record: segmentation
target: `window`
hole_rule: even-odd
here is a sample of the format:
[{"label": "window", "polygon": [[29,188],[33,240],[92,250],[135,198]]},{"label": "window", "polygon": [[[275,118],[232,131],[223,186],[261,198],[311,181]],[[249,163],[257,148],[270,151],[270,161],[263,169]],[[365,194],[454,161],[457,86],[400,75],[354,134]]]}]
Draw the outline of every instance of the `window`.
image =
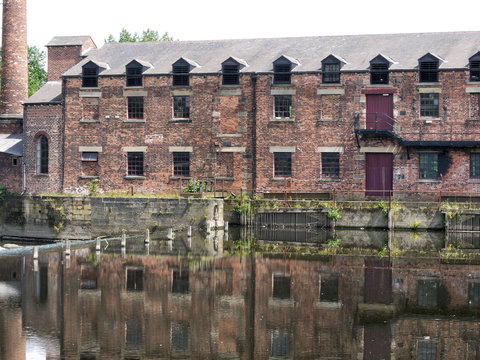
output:
[{"label": "window", "polygon": [[190,116],[190,97],[188,96],[175,96],[173,99],[173,114],[174,118],[181,118],[188,119]]},{"label": "window", "polygon": [[37,174],[48,174],[49,151],[49,146],[47,137],[43,135],[40,135],[37,140]]},{"label": "window", "polygon": [[126,285],[126,289],[129,291],[143,291],[143,269],[127,268],[126,270],[127,274]]},{"label": "window", "polygon": [[188,337],[189,329],[187,324],[182,324],[174,323],[172,324],[171,335],[171,339],[172,349],[175,351],[188,351]]},{"label": "window", "polygon": [[282,299],[289,299],[290,297],[290,291],[291,281],[290,277],[283,276],[279,275],[274,275],[273,278],[273,292],[272,296],[275,298]]},{"label": "window", "polygon": [[321,274],[320,295],[320,300],[330,302],[338,302],[338,276],[334,274]]},{"label": "window", "polygon": [[144,153],[142,152],[128,152],[127,156],[128,158],[128,168],[127,172],[128,176],[144,176]]},{"label": "window", "polygon": [[421,93],[420,96],[420,116],[423,117],[439,117],[439,94],[437,93]]},{"label": "window", "polygon": [[174,64],[173,67],[173,86],[189,86],[189,74],[190,68],[187,62],[179,62],[178,64]]},{"label": "window", "polygon": [[439,174],[438,167],[438,153],[420,153],[420,179],[437,179]]},{"label": "window", "polygon": [[13,157],[12,160],[12,166],[14,166],[14,167],[18,165],[18,159],[15,157]]},{"label": "window", "polygon": [[189,177],[190,175],[190,153],[188,152],[174,152],[173,155],[173,174],[174,176],[183,177]]},{"label": "window", "polygon": [[143,86],[142,71],[143,70],[141,65],[135,61],[126,66],[126,87]]},{"label": "window", "polygon": [[322,177],[331,178],[339,178],[339,160],[340,154],[338,153],[322,153]]},{"label": "window", "polygon": [[471,178],[480,179],[480,153],[471,153],[470,156],[470,176]]},{"label": "window", "polygon": [[436,280],[418,280],[418,306],[423,307],[436,307],[438,304],[438,296],[439,282]]},{"label": "window", "polygon": [[387,84],[389,83],[389,79],[388,64],[371,64],[370,70],[371,80],[371,84]]},{"label": "window", "polygon": [[275,95],[274,98],[275,104],[274,105],[275,118],[291,118],[292,116],[291,109],[292,111],[292,96],[290,95]]},{"label": "window", "polygon": [[128,119],[143,119],[144,117],[144,98],[142,97],[128,97]]},{"label": "window", "polygon": [[340,64],[338,63],[336,64],[324,64],[322,68],[323,75],[322,76],[322,82],[325,83],[340,83]]},{"label": "window", "polygon": [[480,308],[480,283],[470,283],[468,284],[469,298],[469,307],[472,308]]},{"label": "window", "polygon": [[274,65],[274,84],[290,84],[291,82],[291,64],[289,63],[280,63]]},{"label": "window", "polygon": [[420,82],[438,82],[438,61],[421,61],[419,65],[420,69]]},{"label": "window", "polygon": [[97,162],[98,160],[98,152],[82,152],[82,161],[87,162]]},{"label": "window", "polygon": [[272,334],[272,356],[275,358],[280,357],[284,358],[290,355],[289,345],[290,341],[290,336],[288,330],[274,330]]},{"label": "window", "polygon": [[174,272],[173,270],[173,275],[172,292],[175,293],[188,293],[189,291],[189,272],[187,271],[181,271],[175,270]]},{"label": "window", "polygon": [[480,82],[480,52],[479,52],[473,56],[469,59],[470,79],[470,81],[475,82]]},{"label": "window", "polygon": [[96,64],[92,62],[89,62],[83,66],[82,71],[82,87],[98,87],[98,76],[99,68]]},{"label": "window", "polygon": [[437,343],[433,341],[419,341],[418,344],[417,355],[417,359],[420,360],[436,360],[437,358]]},{"label": "window", "polygon": [[291,162],[292,164],[291,157],[291,153],[289,152],[276,152],[278,153],[274,153],[274,176],[277,177],[291,177],[292,175]]},{"label": "window", "polygon": [[237,65],[228,65],[224,64],[223,66],[222,64],[223,81],[223,85],[239,85],[239,66]]}]

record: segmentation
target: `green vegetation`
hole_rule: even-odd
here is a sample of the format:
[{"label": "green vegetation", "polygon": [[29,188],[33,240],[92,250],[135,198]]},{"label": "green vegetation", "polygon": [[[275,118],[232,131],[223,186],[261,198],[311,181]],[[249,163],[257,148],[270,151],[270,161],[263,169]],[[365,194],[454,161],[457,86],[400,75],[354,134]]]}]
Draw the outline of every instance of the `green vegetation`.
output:
[{"label": "green vegetation", "polygon": [[0,185],[0,202],[4,201],[7,194],[7,187],[4,185]]},{"label": "green vegetation", "polygon": [[387,203],[383,200],[381,200],[378,205],[378,208],[381,209],[385,217],[388,217],[389,211],[389,207]]},{"label": "green vegetation", "polygon": [[327,216],[329,219],[336,220],[340,218],[341,218],[341,214],[340,210],[336,207],[333,207],[328,209]]},{"label": "green vegetation", "polygon": [[187,186],[183,191],[186,193],[199,193],[201,189],[201,185],[200,181],[196,180],[189,180],[189,182]]},{"label": "green vegetation", "polygon": [[87,182],[87,186],[89,190],[90,196],[93,196],[98,194],[99,186],[99,179],[94,179],[91,181]]},{"label": "green vegetation", "polygon": [[173,38],[166,32],[160,36],[158,31],[149,29],[145,30],[140,34],[136,32],[132,34],[123,27],[119,34],[118,42],[115,37],[111,34],[105,39],[105,43],[114,43],[121,42],[119,43],[128,42],[148,42],[169,41],[173,41]]}]

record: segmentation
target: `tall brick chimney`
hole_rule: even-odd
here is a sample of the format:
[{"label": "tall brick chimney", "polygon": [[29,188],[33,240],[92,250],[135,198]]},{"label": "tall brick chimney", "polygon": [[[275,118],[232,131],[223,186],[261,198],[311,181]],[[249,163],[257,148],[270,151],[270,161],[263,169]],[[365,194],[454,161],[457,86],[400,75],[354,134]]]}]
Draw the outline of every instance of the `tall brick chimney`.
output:
[{"label": "tall brick chimney", "polygon": [[26,0],[3,0],[2,48],[2,66],[1,87],[0,118],[23,118],[23,103],[28,97],[28,60],[27,35]]}]

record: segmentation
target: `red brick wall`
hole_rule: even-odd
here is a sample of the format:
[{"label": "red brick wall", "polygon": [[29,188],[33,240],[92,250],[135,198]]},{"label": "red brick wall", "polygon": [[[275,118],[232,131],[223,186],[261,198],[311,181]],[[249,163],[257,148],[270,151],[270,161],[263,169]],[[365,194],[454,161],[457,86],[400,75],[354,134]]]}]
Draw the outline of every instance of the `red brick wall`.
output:
[{"label": "red brick wall", "polygon": [[[52,193],[61,191],[62,133],[62,105],[27,105],[25,108],[25,116],[26,166],[26,188],[27,193],[41,193],[43,192]],[[40,134],[44,135],[48,138],[49,152],[49,170],[48,174],[37,174],[36,162],[37,160],[37,139]]]},{"label": "red brick wall", "polygon": [[82,55],[82,46],[49,46],[48,49],[48,81],[60,81],[62,74],[82,60],[81,53]]},{"label": "red brick wall", "polygon": [[22,122],[12,122],[11,119],[5,119],[4,121],[0,121],[0,133],[5,134],[21,134],[23,129]]},{"label": "red brick wall", "polygon": [[[21,192],[23,188],[22,167],[22,156],[15,156],[8,154],[0,153],[0,184],[7,186],[7,191]],[[16,164],[13,162],[16,161]]]},{"label": "red brick wall", "polygon": [[[222,177],[226,187],[251,189],[252,134],[250,78],[246,76],[242,78],[241,84],[237,90],[241,90],[242,95],[223,95],[219,76],[192,77],[190,87],[177,90],[190,92],[190,121],[172,121],[173,90],[171,86],[171,77],[145,77],[142,91],[147,92],[144,102],[144,122],[127,122],[127,98],[123,96],[125,81],[124,77],[100,78],[101,96],[98,100],[99,118],[97,122],[84,122],[85,109],[91,105],[92,98],[80,97],[80,79],[67,79],[66,96],[65,190],[69,191],[86,183],[89,179],[81,179],[84,174],[79,146],[101,146],[102,150],[98,159],[98,174],[100,178],[100,187],[106,191],[127,191],[132,184],[137,192],[152,192],[171,191],[179,188],[179,179],[173,178],[172,152],[168,151],[170,147],[192,147],[193,151],[190,155],[190,176],[197,179],[212,178],[215,174]],[[126,155],[122,147],[146,147],[145,158],[145,179],[126,179]],[[229,157],[221,153],[217,164],[217,149],[231,150],[233,148],[245,148],[244,152],[234,152],[232,158],[234,162],[233,180],[225,176],[232,173],[226,165],[224,159]],[[82,96],[89,91],[82,89]]]}]

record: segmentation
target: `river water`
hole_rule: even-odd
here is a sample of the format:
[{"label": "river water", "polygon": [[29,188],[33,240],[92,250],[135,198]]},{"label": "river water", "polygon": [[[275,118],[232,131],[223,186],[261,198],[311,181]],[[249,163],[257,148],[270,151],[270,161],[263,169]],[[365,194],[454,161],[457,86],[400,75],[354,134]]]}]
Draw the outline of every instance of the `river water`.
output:
[{"label": "river water", "polygon": [[[145,244],[142,237],[129,238],[124,249],[119,240],[102,241],[100,250],[96,251],[94,243],[83,244],[73,243],[69,257],[61,244],[40,247],[38,260],[34,260],[32,249],[28,247],[0,255],[0,359],[369,359],[479,359],[480,353],[480,264],[474,249],[466,253],[451,245],[448,251],[440,250],[446,246],[444,235],[413,234],[397,237],[383,233],[322,234],[313,232],[276,232],[249,234],[221,233],[206,236],[195,234],[191,241],[185,234],[178,234],[172,242],[160,236]],[[415,251],[407,251],[400,246],[410,236]],[[363,246],[362,251],[348,245],[356,238]]]}]

